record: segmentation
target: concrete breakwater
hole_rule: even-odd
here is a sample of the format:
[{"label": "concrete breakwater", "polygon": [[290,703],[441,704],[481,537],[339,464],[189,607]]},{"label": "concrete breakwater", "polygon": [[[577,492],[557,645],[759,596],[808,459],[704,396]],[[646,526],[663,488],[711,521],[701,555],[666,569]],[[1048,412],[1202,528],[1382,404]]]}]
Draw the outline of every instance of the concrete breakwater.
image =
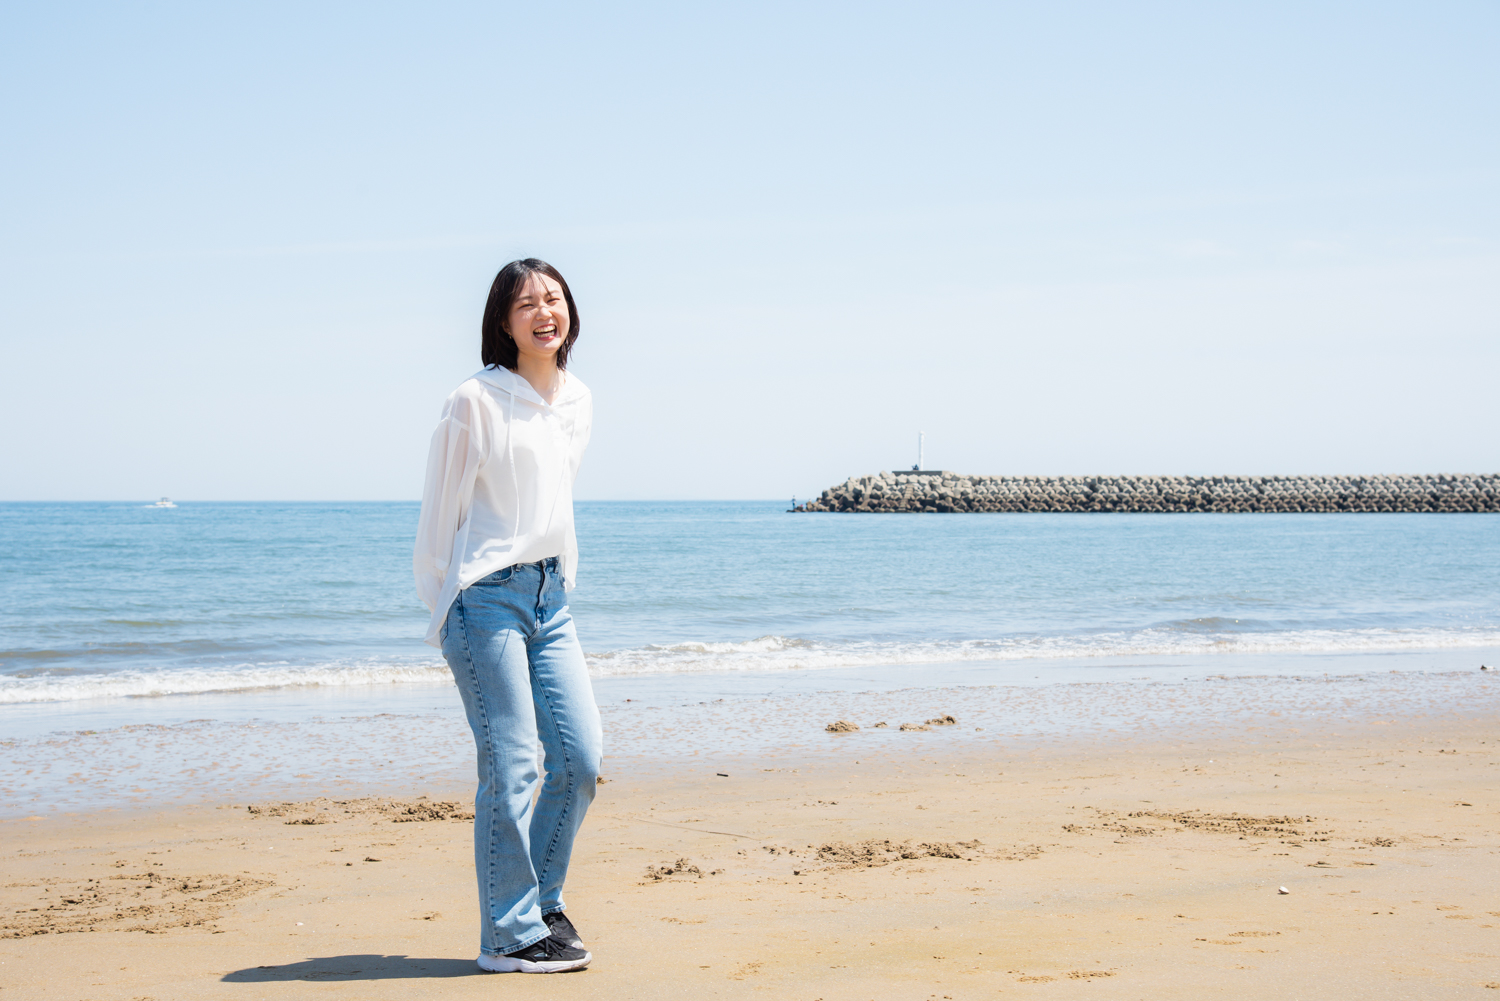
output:
[{"label": "concrete breakwater", "polygon": [[1201,512],[1244,513],[1295,512],[1500,512],[1500,474],[1329,476],[1086,476],[1068,477],[960,475],[946,471],[912,471],[853,477],[823,492],[818,499],[792,507],[797,512],[1117,512],[1148,513]]}]

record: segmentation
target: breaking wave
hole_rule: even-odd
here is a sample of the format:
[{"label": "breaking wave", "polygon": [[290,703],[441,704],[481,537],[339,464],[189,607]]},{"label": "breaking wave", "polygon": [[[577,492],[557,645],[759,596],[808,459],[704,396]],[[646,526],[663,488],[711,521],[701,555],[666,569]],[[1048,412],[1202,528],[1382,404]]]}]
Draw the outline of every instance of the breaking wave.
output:
[{"label": "breaking wave", "polygon": [[[988,639],[912,641],[824,641],[772,635],[736,642],[692,642],[587,653],[590,675],[603,678],[669,673],[756,672],[964,662],[1079,659],[1099,657],[1334,654],[1383,653],[1500,647],[1500,629],[1345,629],[1257,630],[1251,625],[1217,618],[1165,623],[1141,629],[1059,635],[1030,635]],[[0,677],[0,705],[105,698],[243,692],[299,686],[398,685],[450,685],[449,668],[438,658],[394,662],[378,659],[307,664],[276,662],[217,668],[172,667],[60,672],[45,671]]]}]

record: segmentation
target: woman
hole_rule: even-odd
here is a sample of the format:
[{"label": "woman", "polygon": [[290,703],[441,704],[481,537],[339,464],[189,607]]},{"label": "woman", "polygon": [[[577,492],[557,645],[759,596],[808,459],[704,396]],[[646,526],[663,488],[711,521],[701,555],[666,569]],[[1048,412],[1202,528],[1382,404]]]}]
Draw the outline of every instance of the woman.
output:
[{"label": "woman", "polygon": [[[599,716],[564,592],[573,586],[577,560],[571,489],[591,431],[591,393],[565,366],[579,332],[578,313],[567,283],[555,268],[537,259],[506,264],[492,284],[482,323],[482,369],[449,396],[431,443],[414,557],[418,593],[433,612],[426,642],[441,648],[461,694],[477,747],[478,783],[475,810],[475,859],[481,910],[481,969],[493,972],[549,973],[582,968],[592,960],[564,911],[562,891],[575,835],[594,796],[602,750]],[[538,793],[537,742],[543,749],[544,776]]]}]

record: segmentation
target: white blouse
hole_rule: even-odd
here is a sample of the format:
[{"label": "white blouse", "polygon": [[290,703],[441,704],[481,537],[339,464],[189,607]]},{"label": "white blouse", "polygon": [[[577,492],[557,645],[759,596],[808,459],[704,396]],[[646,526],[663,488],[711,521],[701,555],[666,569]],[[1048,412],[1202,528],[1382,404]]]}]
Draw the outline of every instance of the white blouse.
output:
[{"label": "white blouse", "polygon": [[592,402],[590,390],[574,375],[564,372],[564,385],[549,406],[522,376],[503,368],[486,368],[463,383],[446,401],[431,442],[413,561],[418,594],[432,612],[425,642],[438,647],[447,612],[459,591],[500,568],[559,555],[566,588],[572,590],[578,562],[571,490],[591,432]]}]

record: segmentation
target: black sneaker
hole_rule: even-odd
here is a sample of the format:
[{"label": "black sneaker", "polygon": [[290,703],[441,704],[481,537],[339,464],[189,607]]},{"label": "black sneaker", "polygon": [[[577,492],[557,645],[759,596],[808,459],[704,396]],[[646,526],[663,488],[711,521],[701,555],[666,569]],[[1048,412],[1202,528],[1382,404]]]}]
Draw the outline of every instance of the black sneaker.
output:
[{"label": "black sneaker", "polygon": [[591,954],[584,950],[570,947],[550,936],[524,949],[501,956],[480,955],[476,961],[481,969],[490,972],[553,973],[582,969],[591,962]]},{"label": "black sneaker", "polygon": [[549,929],[551,936],[571,948],[581,950],[585,947],[578,932],[563,912],[554,912],[543,915],[543,919]]}]

